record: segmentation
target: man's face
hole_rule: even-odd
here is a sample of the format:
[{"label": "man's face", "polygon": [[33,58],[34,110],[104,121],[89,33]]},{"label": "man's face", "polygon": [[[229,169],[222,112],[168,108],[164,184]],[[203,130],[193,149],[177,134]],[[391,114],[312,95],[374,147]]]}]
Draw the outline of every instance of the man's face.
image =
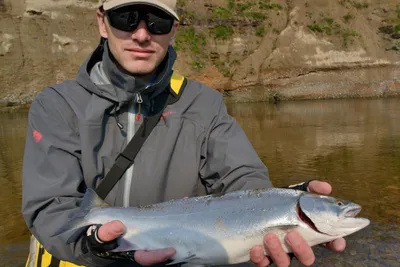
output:
[{"label": "man's face", "polygon": [[[125,70],[134,75],[147,75],[152,74],[163,60],[167,52],[169,46],[174,40],[178,25],[178,23],[174,20],[171,32],[164,34],[153,34],[148,31],[145,21],[141,20],[137,28],[132,31],[123,31],[111,26],[108,17],[103,15],[99,10],[97,16],[101,36],[108,39],[108,45],[110,50],[114,57]],[[131,6],[132,10],[140,6]]]}]

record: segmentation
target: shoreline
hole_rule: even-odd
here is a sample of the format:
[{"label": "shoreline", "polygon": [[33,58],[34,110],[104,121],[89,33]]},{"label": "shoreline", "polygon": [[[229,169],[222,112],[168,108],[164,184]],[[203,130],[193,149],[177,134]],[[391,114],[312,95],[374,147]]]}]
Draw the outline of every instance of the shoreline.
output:
[{"label": "shoreline", "polygon": [[[262,85],[247,87],[242,89],[232,90],[220,91],[223,95],[225,104],[244,103],[268,102],[273,103],[291,101],[308,101],[348,99],[371,99],[394,98],[400,98],[400,79],[381,82],[378,87],[374,84],[364,84],[356,85],[352,88],[346,88],[341,91],[339,90],[324,92],[320,89],[314,88],[306,92],[292,93],[299,88],[279,88],[281,89],[271,88],[267,89]],[[31,102],[21,101],[9,101],[5,99],[0,99],[0,113],[9,113],[29,110]],[[29,98],[33,99],[37,94],[28,95]]]},{"label": "shoreline", "polygon": [[[390,66],[358,67],[326,70],[318,69],[309,70],[303,74],[301,69],[285,70],[272,70],[262,78],[255,82],[249,84],[244,81],[236,83],[232,81],[229,86],[217,86],[218,79],[209,77],[208,79],[204,79],[203,73],[199,76],[193,75],[187,75],[189,79],[196,80],[205,84],[217,91],[223,94],[225,103],[268,102],[314,100],[346,99],[385,98],[400,97],[400,64],[388,65]],[[40,91],[29,92],[22,94],[18,90],[14,94],[10,93],[7,97],[0,98],[0,112],[10,112],[18,110],[29,109],[31,103],[36,96]]]},{"label": "shoreline", "polygon": [[352,83],[346,82],[328,83],[311,83],[286,86],[272,85],[266,88],[264,85],[253,86],[235,90],[223,91],[224,98],[227,102],[232,103],[259,102],[299,101],[306,100],[326,100],[349,99],[365,99],[370,98],[374,99],[400,97],[400,79],[395,79],[368,83],[356,82]]}]

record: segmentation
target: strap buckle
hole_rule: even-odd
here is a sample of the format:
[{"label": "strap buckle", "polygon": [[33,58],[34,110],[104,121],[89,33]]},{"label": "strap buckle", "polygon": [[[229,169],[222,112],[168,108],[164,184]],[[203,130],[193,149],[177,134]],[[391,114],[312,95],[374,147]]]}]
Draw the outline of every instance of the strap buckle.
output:
[{"label": "strap buckle", "polygon": [[119,167],[122,170],[127,170],[133,162],[133,158],[132,160],[130,159],[122,153],[120,153],[117,157],[115,161],[115,165]]}]

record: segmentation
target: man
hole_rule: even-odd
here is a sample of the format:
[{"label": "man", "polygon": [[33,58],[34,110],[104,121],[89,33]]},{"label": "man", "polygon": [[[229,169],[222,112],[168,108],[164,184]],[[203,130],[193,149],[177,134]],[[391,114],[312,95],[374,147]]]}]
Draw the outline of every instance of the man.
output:
[{"label": "man", "polygon": [[[103,5],[96,11],[100,34],[104,40],[82,66],[75,80],[66,82],[47,88],[40,93],[32,104],[29,114],[28,131],[23,167],[23,202],[22,211],[28,227],[46,250],[59,259],[86,266],[126,266],[163,264],[174,255],[175,251],[171,248],[155,251],[135,251],[131,261],[105,257],[102,253],[115,247],[115,241],[124,231],[124,225],[118,221],[91,227],[73,243],[66,244],[70,236],[65,233],[56,234],[60,227],[77,213],[86,188],[97,188],[112,166],[116,158],[142,124],[146,132],[146,118],[164,112],[162,116],[135,158],[133,163],[104,199],[112,206],[137,206],[190,196],[272,186],[267,169],[259,158],[242,130],[234,119],[228,115],[221,94],[195,81],[189,81],[177,90],[173,88],[172,81],[180,78],[172,71],[176,55],[171,45],[177,31],[179,18],[176,12],[176,0],[129,1],[125,0],[103,0]],[[265,238],[265,246],[271,257],[265,257],[262,245],[252,248],[250,252],[251,260],[259,266],[268,266],[272,260],[279,266],[289,266],[290,258],[283,250],[276,236],[268,234]],[[307,266],[314,262],[314,253],[297,232],[287,234],[286,240],[299,260]],[[306,185],[306,190],[329,195],[331,190],[330,185],[322,182],[313,181]],[[326,245],[337,252],[346,246],[343,238]]]}]

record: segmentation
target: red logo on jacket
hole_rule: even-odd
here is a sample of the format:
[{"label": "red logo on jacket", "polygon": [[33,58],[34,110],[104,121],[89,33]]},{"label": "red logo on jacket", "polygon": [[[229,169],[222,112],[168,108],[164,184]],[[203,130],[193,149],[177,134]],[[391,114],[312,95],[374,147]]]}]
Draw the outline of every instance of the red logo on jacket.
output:
[{"label": "red logo on jacket", "polygon": [[171,111],[167,111],[169,112],[164,112],[161,117],[161,118],[159,119],[164,120],[165,117],[175,114],[177,112]]},{"label": "red logo on jacket", "polygon": [[38,143],[40,142],[43,137],[43,135],[39,132],[36,130],[34,130],[33,133],[33,137],[35,142]]}]

